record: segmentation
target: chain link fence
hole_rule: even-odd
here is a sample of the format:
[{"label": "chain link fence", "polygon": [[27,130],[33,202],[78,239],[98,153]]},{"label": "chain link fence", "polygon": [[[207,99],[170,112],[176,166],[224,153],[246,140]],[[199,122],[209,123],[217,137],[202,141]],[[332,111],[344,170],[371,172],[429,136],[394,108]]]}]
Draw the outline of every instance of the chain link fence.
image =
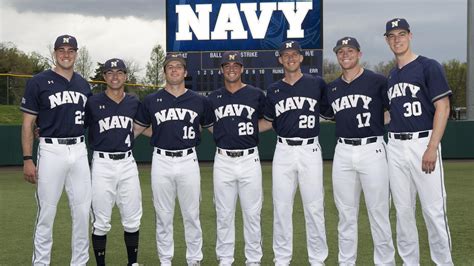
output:
[{"label": "chain link fence", "polygon": [[[0,105],[19,105],[23,96],[24,92],[27,82],[33,75],[14,74],[8,73],[0,73]],[[159,89],[159,86],[153,85],[126,83],[125,90],[127,92],[138,97],[142,100],[145,96],[158,89]],[[89,80],[93,93],[103,92],[106,88],[106,83],[103,81],[99,81]]]}]

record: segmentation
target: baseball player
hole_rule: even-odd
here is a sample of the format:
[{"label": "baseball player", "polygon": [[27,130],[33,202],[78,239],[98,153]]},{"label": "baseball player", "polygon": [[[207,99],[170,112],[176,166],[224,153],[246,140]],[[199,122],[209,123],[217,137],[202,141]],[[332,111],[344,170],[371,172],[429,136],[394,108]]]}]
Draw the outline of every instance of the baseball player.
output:
[{"label": "baseball player", "polygon": [[127,77],[127,69],[123,60],[114,58],[106,61],[104,65],[104,79],[107,84],[107,88],[104,92],[91,96],[86,104],[85,123],[89,130],[89,147],[94,151],[92,165],[92,219],[93,223],[92,242],[97,265],[105,265],[105,257],[107,234],[111,228],[110,222],[113,206],[116,204],[120,211],[122,223],[124,230],[124,237],[128,258],[128,265],[137,265],[140,220],[142,215],[141,192],[137,167],[132,152],[134,142],[133,121],[139,105],[139,99],[124,92],[124,87]]},{"label": "baseball player", "polygon": [[260,216],[262,205],[262,174],[257,145],[258,141],[258,120],[263,117],[264,96],[263,91],[250,85],[242,83],[241,76],[244,70],[243,61],[239,52],[235,51],[228,51],[223,54],[221,64],[221,70],[223,74],[225,87],[213,91],[208,97],[211,104],[212,114],[211,112],[212,129],[217,148],[215,156],[213,173],[214,195],[217,217],[217,230],[216,253],[220,266],[231,266],[234,260],[235,234],[235,212],[237,197],[239,197],[243,215],[246,265],[260,265],[262,254]]},{"label": "baseball player", "polygon": [[199,265],[203,257],[202,250],[202,234],[199,216],[200,194],[200,172],[195,148],[200,142],[200,125],[204,125],[206,112],[209,112],[209,107],[206,97],[185,88],[184,78],[187,74],[185,58],[179,54],[171,54],[166,57],[164,64],[166,83],[165,88],[147,96],[140,107],[135,120],[138,132],[142,131],[147,127],[152,126],[151,144],[154,148],[151,171],[153,199],[156,215],[156,237],[158,253],[161,265],[170,265],[174,254],[173,231],[173,219],[176,196],[179,201],[185,229],[185,236],[187,248],[186,255],[188,265]]},{"label": "baseball player", "polygon": [[419,252],[418,237],[415,217],[416,195],[418,194],[428,232],[431,256],[432,260],[438,265],[453,265],[451,254],[451,242],[446,213],[446,196],[440,142],[445,130],[450,109],[449,98],[452,93],[448,85],[442,66],[434,60],[415,54],[411,49],[412,34],[408,22],[402,18],[394,18],[386,23],[385,40],[396,58],[396,66],[391,71],[388,78],[388,89],[387,93],[390,103],[390,114],[391,120],[389,125],[388,160],[390,186],[397,213],[397,241],[399,254],[406,265],[419,265]]},{"label": "baseball player", "polygon": [[334,117],[336,124],[336,135],[338,139],[335,151],[332,170],[332,178],[335,202],[339,215],[338,233],[339,243],[339,265],[356,265],[358,232],[357,227],[360,195],[363,190],[369,218],[374,246],[374,265],[395,265],[393,244],[389,216],[389,188],[388,171],[384,139],[384,108],[388,103],[386,92],[387,81],[385,77],[363,68],[359,63],[362,54],[358,41],[352,37],[344,37],[337,41],[334,51],[343,74],[327,86],[327,97],[331,107],[325,116]]},{"label": "baseball player", "polygon": [[[32,260],[32,265],[49,265],[51,257],[53,223],[55,218],[57,205],[64,187],[68,196],[72,219],[72,233],[71,246],[72,250],[71,265],[86,265],[89,258],[89,212],[91,201],[91,181],[86,146],[84,142],[84,109],[87,99],[92,94],[88,82],[73,70],[78,48],[76,38],[69,35],[60,35],[54,43],[54,58],[57,65],[51,70],[47,70],[36,75],[28,81],[22,101],[21,109],[23,113],[22,136],[22,144],[24,164],[24,176],[27,181],[33,184],[37,184],[36,197],[38,209],[34,233],[34,250]],[[33,129],[35,122],[39,129],[39,143],[37,155],[37,165],[32,161]]]},{"label": "baseball player", "polygon": [[328,253],[326,238],[324,218],[324,203],[323,174],[321,148],[318,141],[320,108],[325,111],[328,107],[326,98],[324,93],[326,85],[321,78],[302,73],[300,67],[303,57],[300,45],[297,41],[284,41],[279,48],[279,61],[283,66],[285,74],[283,79],[270,85],[267,91],[264,115],[265,120],[261,120],[262,131],[273,127],[278,136],[272,167],[272,190],[274,210],[273,237],[274,265],[289,265],[292,257],[292,216],[294,197],[297,187],[299,186],[303,204],[306,224],[307,252],[311,265],[323,265]]}]

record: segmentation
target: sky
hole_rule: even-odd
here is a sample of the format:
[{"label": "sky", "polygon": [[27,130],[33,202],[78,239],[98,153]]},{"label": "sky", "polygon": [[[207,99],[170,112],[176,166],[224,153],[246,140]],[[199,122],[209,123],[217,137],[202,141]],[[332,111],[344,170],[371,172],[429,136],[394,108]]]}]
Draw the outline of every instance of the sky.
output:
[{"label": "sky", "polygon": [[[87,0],[74,1],[54,0],[0,0],[0,42],[12,42],[21,50],[27,53],[34,51],[49,57],[49,49],[57,36],[68,33],[76,37],[80,47],[86,46],[94,62],[103,62],[110,58],[116,57],[134,61],[141,67],[140,76],[144,76],[146,64],[149,60],[151,50],[157,43],[165,47],[165,0],[103,0],[99,1]],[[394,17],[405,17],[410,24],[413,35],[412,47],[415,53],[430,57],[442,62],[454,59],[466,62],[467,36],[467,0],[323,0],[323,57],[335,62],[335,56],[332,49],[339,38],[349,36],[357,38],[361,46],[363,54],[362,60],[372,65],[390,60],[394,57],[384,41],[385,22]]]}]

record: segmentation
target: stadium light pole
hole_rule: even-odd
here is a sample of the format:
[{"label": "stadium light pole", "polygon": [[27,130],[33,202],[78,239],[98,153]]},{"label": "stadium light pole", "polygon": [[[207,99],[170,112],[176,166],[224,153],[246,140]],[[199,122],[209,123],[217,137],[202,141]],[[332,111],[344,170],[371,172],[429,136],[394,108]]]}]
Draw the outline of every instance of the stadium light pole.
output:
[{"label": "stadium light pole", "polygon": [[466,115],[468,120],[474,120],[474,40],[473,42],[474,36],[474,6],[473,1],[467,0],[467,13],[468,11],[467,18],[467,73],[466,100],[467,110]]}]

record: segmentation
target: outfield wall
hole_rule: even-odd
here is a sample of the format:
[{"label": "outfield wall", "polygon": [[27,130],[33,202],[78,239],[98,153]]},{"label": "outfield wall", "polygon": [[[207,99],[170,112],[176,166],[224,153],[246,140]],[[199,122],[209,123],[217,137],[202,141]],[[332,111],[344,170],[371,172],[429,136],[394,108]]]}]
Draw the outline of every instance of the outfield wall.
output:
[{"label": "outfield wall", "polygon": [[[443,158],[448,159],[474,159],[474,141],[472,134],[474,131],[474,121],[449,121],[445,134],[442,141],[442,150]],[[0,166],[13,165],[22,165],[21,136],[21,126],[4,126],[0,125],[0,146],[2,150],[0,154]],[[335,133],[335,123],[322,123],[321,127],[320,142],[322,146],[323,157],[326,161],[332,159],[336,142]],[[259,149],[261,160],[271,160],[273,156],[276,139],[276,134],[272,131],[261,134]],[[214,159],[215,146],[210,133],[206,129],[202,135],[202,143],[197,147],[199,160],[204,161],[210,161]],[[151,157],[152,149],[149,144],[149,138],[141,136],[136,140],[136,145],[134,149],[134,155],[137,162],[151,162]]]}]

